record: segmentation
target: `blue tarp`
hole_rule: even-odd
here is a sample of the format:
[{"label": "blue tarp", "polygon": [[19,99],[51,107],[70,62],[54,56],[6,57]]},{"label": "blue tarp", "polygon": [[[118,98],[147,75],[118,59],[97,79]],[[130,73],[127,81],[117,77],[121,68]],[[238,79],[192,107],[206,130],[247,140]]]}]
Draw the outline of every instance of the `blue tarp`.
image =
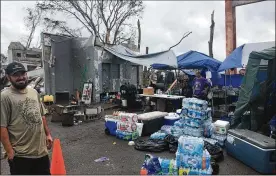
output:
[{"label": "blue tarp", "polygon": [[182,70],[184,73],[190,76],[195,76],[195,72],[191,70]]},{"label": "blue tarp", "polygon": [[163,70],[168,70],[177,69],[173,67],[165,64],[153,64],[151,65],[152,69]]},{"label": "blue tarp", "polygon": [[230,86],[231,83],[232,87],[237,88],[240,86],[243,78],[243,76],[239,74],[233,75],[231,75],[231,79],[230,80],[230,75],[226,75],[226,85],[225,84],[225,75],[223,74],[220,75],[222,76],[218,76],[216,73],[212,73],[212,77],[211,79],[213,86],[219,86],[223,87],[224,86]]},{"label": "blue tarp", "polygon": [[207,69],[210,71],[217,71],[221,63],[221,62],[202,53],[195,51],[190,51],[188,52],[178,56],[177,58],[178,68],[181,69]]},{"label": "blue tarp", "polygon": [[241,68],[242,66],[242,53],[244,45],[241,46],[237,48],[223,61],[218,70],[218,72],[224,71],[232,68]]},{"label": "blue tarp", "polygon": [[[250,43],[245,44],[240,46],[237,48],[228,56],[226,58],[220,66],[218,70],[218,72],[224,71],[233,68],[241,68],[249,63],[248,62],[248,61],[250,53],[254,51],[260,52],[261,51],[268,48],[275,47],[275,41],[270,41],[268,42]],[[261,65],[266,65],[265,63],[261,62]]]}]

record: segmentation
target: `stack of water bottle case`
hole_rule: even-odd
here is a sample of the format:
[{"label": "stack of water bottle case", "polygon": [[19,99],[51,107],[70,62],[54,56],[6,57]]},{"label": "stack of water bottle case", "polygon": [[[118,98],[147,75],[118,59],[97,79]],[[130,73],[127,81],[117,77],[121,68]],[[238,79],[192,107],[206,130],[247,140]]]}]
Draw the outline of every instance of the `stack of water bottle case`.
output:
[{"label": "stack of water bottle case", "polygon": [[178,148],[176,154],[176,159],[158,158],[150,155],[146,155],[146,159],[141,169],[141,175],[211,175],[213,171],[211,165],[211,157],[208,151],[204,149],[204,142],[201,138],[185,136],[181,136],[178,140]]},{"label": "stack of water bottle case", "polygon": [[204,148],[204,142],[202,139],[195,137],[187,137],[181,136],[178,141],[178,149],[176,153],[176,158],[175,160],[165,159],[159,158],[159,162],[161,167],[161,173],[159,174],[166,175],[211,175],[212,173],[211,161],[211,156],[206,149],[205,151]]},{"label": "stack of water bottle case", "polygon": [[117,123],[116,137],[120,139],[127,140],[127,141],[136,140],[139,136],[137,129],[137,126],[138,118],[137,114],[131,113],[120,113],[119,116],[119,120]]},{"label": "stack of water bottle case", "polygon": [[172,135],[176,137],[181,137],[179,136],[185,135],[197,137],[202,137],[203,135],[206,137],[210,137],[211,135],[212,129],[212,125],[211,108],[208,108],[208,102],[203,100],[201,100],[194,98],[185,98],[184,100],[183,98],[182,109],[180,115],[181,119],[175,122],[174,125],[171,130]]},{"label": "stack of water bottle case", "polygon": [[204,143],[203,139],[195,137],[191,137],[181,136],[178,140],[178,149],[176,153],[176,167],[179,168],[179,175],[211,175],[212,173],[211,160],[211,156],[207,150],[205,149],[204,151]]},{"label": "stack of water bottle case", "polygon": [[170,113],[173,118],[179,116],[180,120],[175,121],[173,126],[167,125],[162,126],[160,131],[153,133],[149,138],[156,139],[164,139],[167,134],[170,134],[177,138],[181,136],[185,136],[204,137],[203,139],[213,144],[219,142],[217,143],[224,147],[224,142],[226,138],[227,132],[230,126],[229,122],[219,120],[212,124],[212,119],[211,108],[207,106],[209,102],[195,98],[183,98],[182,108],[175,113]]}]

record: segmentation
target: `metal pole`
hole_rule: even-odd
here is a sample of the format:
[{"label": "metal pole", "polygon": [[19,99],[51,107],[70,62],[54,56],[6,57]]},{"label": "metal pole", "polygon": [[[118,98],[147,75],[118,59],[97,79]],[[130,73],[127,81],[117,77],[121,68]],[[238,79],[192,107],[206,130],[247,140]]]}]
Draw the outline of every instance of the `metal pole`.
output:
[{"label": "metal pole", "polygon": [[227,104],[227,100],[226,95],[227,97],[226,86],[226,71],[225,74],[225,81],[224,79],[225,85],[225,107]]}]

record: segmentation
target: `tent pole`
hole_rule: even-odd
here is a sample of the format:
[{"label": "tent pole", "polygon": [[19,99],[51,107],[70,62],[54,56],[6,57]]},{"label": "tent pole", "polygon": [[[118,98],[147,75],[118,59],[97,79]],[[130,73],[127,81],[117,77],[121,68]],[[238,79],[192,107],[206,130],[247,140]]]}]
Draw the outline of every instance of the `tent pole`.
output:
[{"label": "tent pole", "polygon": [[227,99],[226,94],[227,96],[226,83],[226,70],[225,73],[225,80],[224,78],[225,84],[225,107],[227,104]]},{"label": "tent pole", "polygon": [[[230,73],[230,84],[232,88],[232,82],[231,71]],[[230,97],[229,104],[233,103],[232,102],[232,97]]]}]

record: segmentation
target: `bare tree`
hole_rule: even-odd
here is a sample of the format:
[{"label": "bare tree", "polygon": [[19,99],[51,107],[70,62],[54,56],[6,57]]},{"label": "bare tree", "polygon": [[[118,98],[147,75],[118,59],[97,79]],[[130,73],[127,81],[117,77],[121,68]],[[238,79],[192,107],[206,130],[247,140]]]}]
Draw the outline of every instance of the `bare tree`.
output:
[{"label": "bare tree", "polygon": [[27,14],[27,15],[24,20],[25,20],[25,25],[28,29],[30,33],[29,33],[25,46],[27,48],[29,48],[33,39],[35,31],[36,31],[38,25],[40,24],[42,15],[42,11],[38,8],[26,8]]},{"label": "bare tree", "polygon": [[55,20],[45,17],[44,20],[43,25],[44,23],[45,31],[49,32],[47,31],[56,32],[57,34],[61,33],[59,34],[65,34],[73,37],[77,37],[81,36],[81,32],[80,29],[72,29],[68,27],[65,21],[61,21]]},{"label": "bare tree", "polygon": [[214,30],[215,25],[214,18],[214,10],[211,15],[211,19],[210,34],[210,40],[208,41],[209,51],[209,56],[212,57],[213,57],[213,44]]},{"label": "bare tree", "polygon": [[137,22],[138,30],[138,49],[140,53],[141,38],[141,30],[139,18]]},{"label": "bare tree", "polygon": [[[143,2],[140,0],[133,0],[129,1],[125,0],[116,0],[112,1],[96,0],[78,1],[70,0],[62,1],[56,0],[46,1],[41,2],[37,2],[36,6],[40,9],[45,12],[50,12],[53,14],[60,12],[74,18],[78,21],[92,34],[99,37],[100,41],[104,43],[112,44],[116,44],[120,43],[129,39],[131,32],[122,32],[129,30],[133,27],[130,21],[133,17],[140,17],[140,14],[143,12],[144,8]],[[59,24],[65,25],[66,21]],[[58,20],[50,19],[52,21],[56,21]]]}]

